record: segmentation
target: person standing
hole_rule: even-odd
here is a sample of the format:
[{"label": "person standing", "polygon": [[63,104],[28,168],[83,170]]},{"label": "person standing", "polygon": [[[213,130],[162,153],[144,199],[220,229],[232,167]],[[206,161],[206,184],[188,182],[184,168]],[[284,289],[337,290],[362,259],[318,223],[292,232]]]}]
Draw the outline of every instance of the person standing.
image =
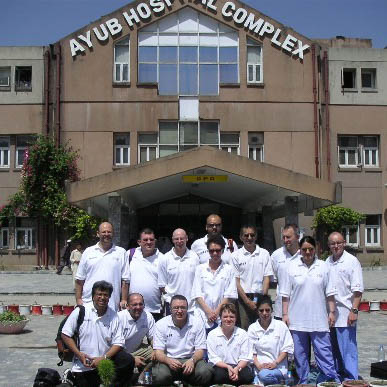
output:
[{"label": "person standing", "polygon": [[273,252],[271,256],[272,267],[274,276],[274,280],[277,284],[276,291],[276,298],[274,306],[274,318],[282,320],[282,298],[280,295],[280,287],[285,278],[288,263],[300,256],[299,253],[299,227],[295,224],[286,224],[282,231],[282,236],[283,246]]},{"label": "person standing", "polygon": [[231,263],[231,254],[238,249],[236,243],[231,239],[227,239],[221,235],[222,229],[222,220],[220,216],[215,214],[212,214],[207,217],[206,222],[206,228],[207,234],[203,237],[194,241],[191,248],[199,257],[201,263],[207,263],[210,258],[207,245],[208,238],[214,235],[219,235],[223,238],[225,246],[222,257],[223,262],[227,263]]},{"label": "person standing", "polygon": [[75,278],[79,265],[82,255],[82,246],[78,241],[75,246],[75,249],[71,252],[70,259],[73,282],[73,286],[75,290]]},{"label": "person standing", "polygon": [[335,275],[337,292],[335,297],[336,315],[335,325],[331,329],[331,336],[333,352],[336,368],[342,381],[349,379],[358,380],[358,355],[356,335],[356,331],[358,316],[358,310],[364,288],[363,283],[362,269],[360,263],[356,257],[345,251],[345,241],[342,234],[338,232],[332,232],[328,238],[328,245],[332,254],[326,261]]},{"label": "person standing", "polygon": [[232,264],[235,271],[236,285],[238,293],[238,305],[241,328],[246,329],[257,319],[256,304],[262,296],[267,294],[270,282],[270,277],[273,273],[270,258],[269,252],[256,244],[257,234],[256,226],[242,226],[240,230],[240,238],[243,243],[243,247],[239,249],[232,254]]},{"label": "person standing", "polygon": [[[159,260],[163,255],[156,247],[156,238],[153,230],[149,228],[144,228],[139,234],[139,239],[138,241],[139,247],[135,250],[130,263],[129,288],[131,293],[139,293],[143,295],[146,311],[150,312],[156,321],[163,317],[161,311],[161,294],[158,283],[158,268]],[[127,254],[128,262],[130,257],[130,250],[128,250]]]},{"label": "person standing", "polygon": [[124,249],[113,244],[112,240],[113,236],[113,225],[108,222],[104,222],[99,225],[97,235],[100,241],[95,245],[87,248],[82,255],[82,256],[75,279],[75,294],[77,306],[92,301],[92,286],[96,281],[105,280],[113,285],[113,293],[109,300],[109,305],[113,310],[117,311],[119,307],[125,308],[127,303],[128,290],[129,268],[128,260],[126,258]]},{"label": "person standing", "polygon": [[70,268],[70,264],[71,244],[71,239],[69,239],[68,241],[67,239],[65,246],[61,249],[60,253],[61,261],[60,265],[57,267],[57,271],[56,274],[60,275],[66,265],[68,267]]},{"label": "person standing", "polygon": [[[188,239],[185,230],[181,229],[175,229],[172,235],[172,240],[174,247],[162,257],[160,258],[158,268],[158,285],[161,291],[164,296],[166,313],[170,315],[170,301],[172,297],[177,294],[184,295],[189,301],[191,297],[192,286],[195,274],[196,267],[199,265],[199,259],[197,255],[194,251],[188,249],[186,244]],[[191,299],[188,311],[193,311],[193,303]]]}]

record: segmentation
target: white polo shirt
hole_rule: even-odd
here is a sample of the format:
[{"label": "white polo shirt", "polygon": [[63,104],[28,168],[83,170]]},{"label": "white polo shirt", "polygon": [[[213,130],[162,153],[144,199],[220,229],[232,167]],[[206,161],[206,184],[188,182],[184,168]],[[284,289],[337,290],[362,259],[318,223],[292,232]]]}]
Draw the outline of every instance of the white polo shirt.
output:
[{"label": "white polo shirt", "polygon": [[253,360],[252,350],[247,333],[246,331],[236,326],[229,340],[224,334],[220,326],[209,332],[207,339],[208,361],[214,365],[220,362],[224,362],[230,365],[237,365],[242,360],[250,362]]},{"label": "white polo shirt", "polygon": [[[271,363],[276,360],[281,352],[285,352],[289,354],[294,354],[294,343],[290,331],[284,322],[272,318],[272,320],[269,326],[265,331],[258,321],[250,325],[248,329],[248,335],[252,348],[253,355],[257,355],[257,358],[260,363]],[[288,366],[287,357],[282,362],[278,364],[277,368],[281,371],[284,376],[287,374]]]},{"label": "white polo shirt", "polygon": [[187,318],[187,322],[182,329],[178,328],[173,322],[172,315],[163,318],[156,323],[153,346],[154,350],[163,350],[168,357],[179,359],[192,357],[195,351],[200,349],[205,350],[206,348],[206,335],[204,327],[201,321],[197,319],[192,315],[188,313]]},{"label": "white polo shirt", "polygon": [[335,276],[337,292],[335,297],[336,305],[336,320],[335,327],[348,327],[347,319],[353,304],[354,294],[355,291],[363,293],[364,289],[363,282],[362,269],[360,263],[357,258],[346,251],[344,251],[341,257],[334,263],[332,255],[327,259],[327,263],[331,269]]},{"label": "white polo shirt", "polygon": [[[200,261],[200,263],[206,263],[210,260],[210,255],[206,244],[208,239],[208,235],[207,235],[202,238],[195,240],[192,245],[191,248],[199,257]],[[226,263],[231,263],[231,256],[232,252],[230,250],[228,246],[228,241],[223,235],[222,237],[225,242],[225,247],[224,251],[222,255],[222,260]],[[238,247],[234,241],[233,242],[234,252],[237,251]]]},{"label": "white polo shirt", "polygon": [[240,278],[240,283],[245,293],[262,293],[263,289],[263,279],[268,276],[273,275],[270,259],[270,255],[268,251],[256,245],[256,250],[252,253],[246,250],[244,246],[236,251],[231,256],[236,278]]},{"label": "white polo shirt", "polygon": [[276,294],[276,298],[273,313],[275,317],[282,318],[282,298],[280,295],[280,287],[283,282],[286,275],[287,270],[287,266],[289,262],[300,256],[299,250],[292,256],[284,246],[272,252],[271,259],[274,279],[277,283]]},{"label": "white polo shirt", "polygon": [[[137,247],[130,264],[130,274],[129,278],[130,284],[130,293],[139,293],[143,295],[145,303],[145,310],[152,313],[160,313],[161,305],[161,297],[158,282],[158,266],[159,260],[163,255],[157,248],[152,256],[144,258],[140,247]],[[129,249],[127,255],[129,258]]]},{"label": "white polo shirt", "polygon": [[289,330],[294,330],[308,332],[329,332],[328,316],[327,309],[327,302],[326,298],[337,293],[335,285],[334,277],[330,271],[327,263],[321,260],[316,259],[309,268],[302,262],[301,258],[296,258],[289,263],[286,277],[284,282],[280,289],[281,296],[290,298],[289,302],[288,315],[290,322]]},{"label": "white polo shirt", "polygon": [[[79,332],[80,343],[79,350],[91,357],[97,357],[104,356],[114,344],[123,347],[124,343],[124,338],[122,334],[122,328],[117,313],[109,307],[104,315],[99,317],[95,308],[93,302],[84,304],[85,312],[84,320],[80,327]],[[77,326],[77,320],[79,313],[79,308],[76,308],[70,315],[67,320],[62,329],[62,333],[69,337],[73,336]],[[91,368],[84,366],[78,358],[74,357],[72,368],[72,372],[81,372],[93,370]]]},{"label": "white polo shirt", "polygon": [[121,282],[129,280],[129,265],[125,255],[125,251],[124,249],[113,244],[111,248],[106,252],[101,249],[98,243],[96,245],[88,247],[83,253],[75,278],[79,280],[84,280],[82,299],[85,303],[92,301],[92,288],[94,283],[98,281],[104,280],[112,284],[113,288],[113,292],[109,301],[109,305],[113,310],[117,311],[119,306],[121,291]]},{"label": "white polo shirt", "polygon": [[[223,262],[222,261],[216,272],[212,272],[209,266],[209,263],[200,264],[196,269],[191,298],[194,299],[202,297],[208,306],[212,309],[216,309],[224,298],[235,299],[237,298],[237,292],[234,272],[231,266]],[[214,323],[209,323],[205,313],[196,301],[195,308],[195,315],[205,323],[207,328],[211,327]]]},{"label": "white polo shirt", "polygon": [[187,248],[183,257],[178,256],[172,247],[170,251],[160,258],[158,266],[158,285],[160,288],[164,287],[166,292],[164,296],[165,301],[170,302],[172,296],[179,294],[185,296],[189,303],[189,311],[193,310],[193,301],[190,302],[191,296],[192,286],[195,274],[196,267],[199,265],[199,258],[195,252]]},{"label": "white polo shirt", "polygon": [[118,312],[118,316],[122,327],[123,334],[125,341],[124,349],[129,353],[136,351],[139,347],[143,340],[146,335],[149,341],[153,339],[154,333],[155,320],[152,315],[144,310],[138,320],[134,320],[133,318],[127,309]]}]

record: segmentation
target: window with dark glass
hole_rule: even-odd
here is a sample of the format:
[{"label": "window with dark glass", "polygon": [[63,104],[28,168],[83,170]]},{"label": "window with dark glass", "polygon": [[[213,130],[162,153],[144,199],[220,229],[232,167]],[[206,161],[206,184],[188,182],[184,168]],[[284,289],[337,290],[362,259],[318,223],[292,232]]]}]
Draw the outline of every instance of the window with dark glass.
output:
[{"label": "window with dark glass", "polygon": [[18,91],[31,91],[32,89],[32,67],[30,66],[16,66],[15,69],[15,90]]},{"label": "window with dark glass", "polygon": [[11,85],[11,67],[7,66],[9,67],[0,67],[0,91],[3,90],[9,90]]},{"label": "window with dark glass", "polygon": [[376,69],[366,69],[362,68],[361,71],[361,87],[367,89],[375,89],[376,87]]},{"label": "window with dark glass", "polygon": [[130,165],[130,134],[114,134],[114,164],[118,166]]},{"label": "window with dark glass", "polygon": [[248,135],[248,157],[251,159],[262,162],[264,161],[264,134],[261,132],[249,132]]},{"label": "window with dark glass", "polygon": [[10,137],[8,136],[0,136],[0,168],[9,168],[10,166]]},{"label": "window with dark glass", "polygon": [[356,89],[356,69],[354,68],[343,68],[342,71],[342,88],[351,89]]}]

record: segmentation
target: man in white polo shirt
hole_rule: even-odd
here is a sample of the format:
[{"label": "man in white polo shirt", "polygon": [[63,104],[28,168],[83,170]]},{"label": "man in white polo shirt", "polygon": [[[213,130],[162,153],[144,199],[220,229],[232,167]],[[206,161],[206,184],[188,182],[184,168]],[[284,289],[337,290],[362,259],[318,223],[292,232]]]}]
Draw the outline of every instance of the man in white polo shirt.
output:
[{"label": "man in white polo shirt", "polygon": [[75,278],[75,295],[77,306],[92,301],[92,286],[96,281],[105,280],[113,285],[113,293],[109,301],[109,306],[117,312],[119,305],[122,309],[126,307],[128,291],[129,267],[128,261],[125,256],[125,250],[113,244],[112,240],[113,236],[113,227],[109,222],[104,222],[99,225],[97,235],[100,241],[95,245],[87,248],[83,253]]},{"label": "man in white polo shirt", "polygon": [[250,324],[257,320],[256,303],[262,296],[267,294],[270,282],[270,277],[273,273],[271,265],[270,256],[269,252],[256,244],[257,235],[257,231],[255,226],[246,225],[241,227],[240,232],[240,238],[243,243],[243,247],[239,249],[232,254],[232,262],[235,272],[236,285],[238,293],[238,305],[240,322],[241,328],[247,330]]},{"label": "man in white polo shirt", "polygon": [[[150,362],[153,356],[152,343],[154,332],[154,328],[155,322],[153,316],[148,312],[144,310],[144,300],[142,295],[138,293],[130,293],[128,299],[128,308],[117,313],[122,326],[123,334],[125,340],[124,349],[134,357],[135,361],[135,365],[138,369],[142,369],[146,364]],[[143,339],[147,337],[148,345],[144,344]]]},{"label": "man in white polo shirt", "polygon": [[336,369],[339,374],[341,380],[345,380],[349,379],[358,380],[358,355],[356,335],[356,330],[358,315],[358,310],[364,288],[363,284],[362,269],[360,263],[356,257],[344,250],[345,246],[345,241],[342,235],[338,232],[332,232],[328,238],[328,245],[332,254],[327,260],[328,264],[335,276],[337,292],[335,297],[336,305],[336,319],[334,327],[330,328],[333,353]]},{"label": "man in white polo shirt", "polygon": [[217,235],[221,235],[224,240],[225,246],[222,256],[223,262],[227,263],[231,263],[231,254],[238,249],[236,243],[231,239],[227,239],[223,236],[221,234],[222,228],[222,221],[221,217],[215,214],[212,214],[207,217],[206,222],[206,228],[207,234],[202,238],[195,240],[190,248],[199,255],[200,263],[206,263],[209,261],[210,257],[207,246],[207,241],[210,236]]},{"label": "man in white polo shirt", "polygon": [[177,380],[183,381],[191,385],[204,386],[209,385],[212,377],[212,370],[210,365],[203,361],[204,352],[206,349],[206,336],[203,324],[192,315],[187,313],[188,305],[187,299],[181,295],[174,295],[171,300],[171,310],[172,314],[162,319],[156,323],[154,339],[154,345],[155,355],[157,363],[152,369],[153,385],[170,385]]},{"label": "man in white polo shirt", "polygon": [[[158,284],[158,268],[159,260],[163,255],[156,247],[156,238],[153,230],[149,228],[144,228],[139,234],[139,238],[138,242],[139,246],[135,251],[130,263],[129,285],[130,293],[138,293],[142,294],[145,302],[145,310],[151,313],[156,322],[162,317],[161,308],[161,293]],[[130,252],[129,249],[127,253],[128,261]]]},{"label": "man in white polo shirt", "polygon": [[98,365],[102,359],[112,359],[115,365],[116,376],[113,383],[115,387],[124,386],[130,381],[133,373],[134,365],[134,360],[131,355],[122,350],[124,343],[124,338],[122,334],[122,328],[117,313],[108,306],[109,299],[113,292],[113,288],[111,284],[105,281],[96,281],[92,287],[92,302],[84,304],[85,312],[83,323],[79,326],[78,343],[76,343],[73,337],[77,329],[77,322],[80,308],[77,308],[71,313],[63,327],[62,332],[62,339],[70,350],[74,353],[72,372],[75,378],[77,386],[88,387],[99,387],[101,382],[97,370]]},{"label": "man in white polo shirt", "polygon": [[271,260],[274,277],[274,280],[277,284],[276,293],[276,297],[273,314],[276,319],[282,320],[282,298],[280,295],[280,287],[284,280],[286,275],[287,267],[290,261],[294,260],[295,258],[299,257],[299,227],[295,224],[286,224],[282,231],[282,236],[283,246],[273,252],[271,256]]},{"label": "man in white polo shirt", "polygon": [[[188,249],[186,245],[188,240],[185,230],[181,229],[176,229],[172,235],[172,240],[174,247],[162,257],[160,258],[158,268],[158,284],[160,291],[164,294],[164,298],[166,305],[166,312],[168,316],[170,313],[170,301],[172,297],[177,294],[184,295],[189,301],[191,296],[192,286],[195,274],[196,267],[199,265],[199,259],[197,255],[194,251]],[[189,303],[189,311],[193,311],[193,303],[191,300]]]}]

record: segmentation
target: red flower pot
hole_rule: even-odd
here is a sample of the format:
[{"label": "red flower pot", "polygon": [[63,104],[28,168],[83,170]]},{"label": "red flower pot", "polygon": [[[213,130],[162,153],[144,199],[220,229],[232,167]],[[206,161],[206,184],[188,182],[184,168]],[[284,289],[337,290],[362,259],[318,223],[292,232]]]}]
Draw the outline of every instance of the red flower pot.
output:
[{"label": "red flower pot", "polygon": [[370,305],[369,301],[361,301],[359,306],[359,310],[361,311],[368,312],[370,311]]},{"label": "red flower pot", "polygon": [[11,304],[13,305],[8,305],[8,311],[15,312],[13,313],[20,314],[19,311],[19,305]]},{"label": "red flower pot", "polygon": [[53,310],[53,315],[63,315],[63,306],[58,304],[56,304],[52,306]]},{"label": "red flower pot", "polygon": [[34,315],[42,315],[42,309],[41,305],[32,305],[31,314]]},{"label": "red flower pot", "polygon": [[74,309],[74,306],[70,305],[63,305],[63,314],[67,316],[71,314],[71,313]]},{"label": "red flower pot", "polygon": [[380,301],[380,310],[386,311],[387,309],[387,300],[384,300]]}]

